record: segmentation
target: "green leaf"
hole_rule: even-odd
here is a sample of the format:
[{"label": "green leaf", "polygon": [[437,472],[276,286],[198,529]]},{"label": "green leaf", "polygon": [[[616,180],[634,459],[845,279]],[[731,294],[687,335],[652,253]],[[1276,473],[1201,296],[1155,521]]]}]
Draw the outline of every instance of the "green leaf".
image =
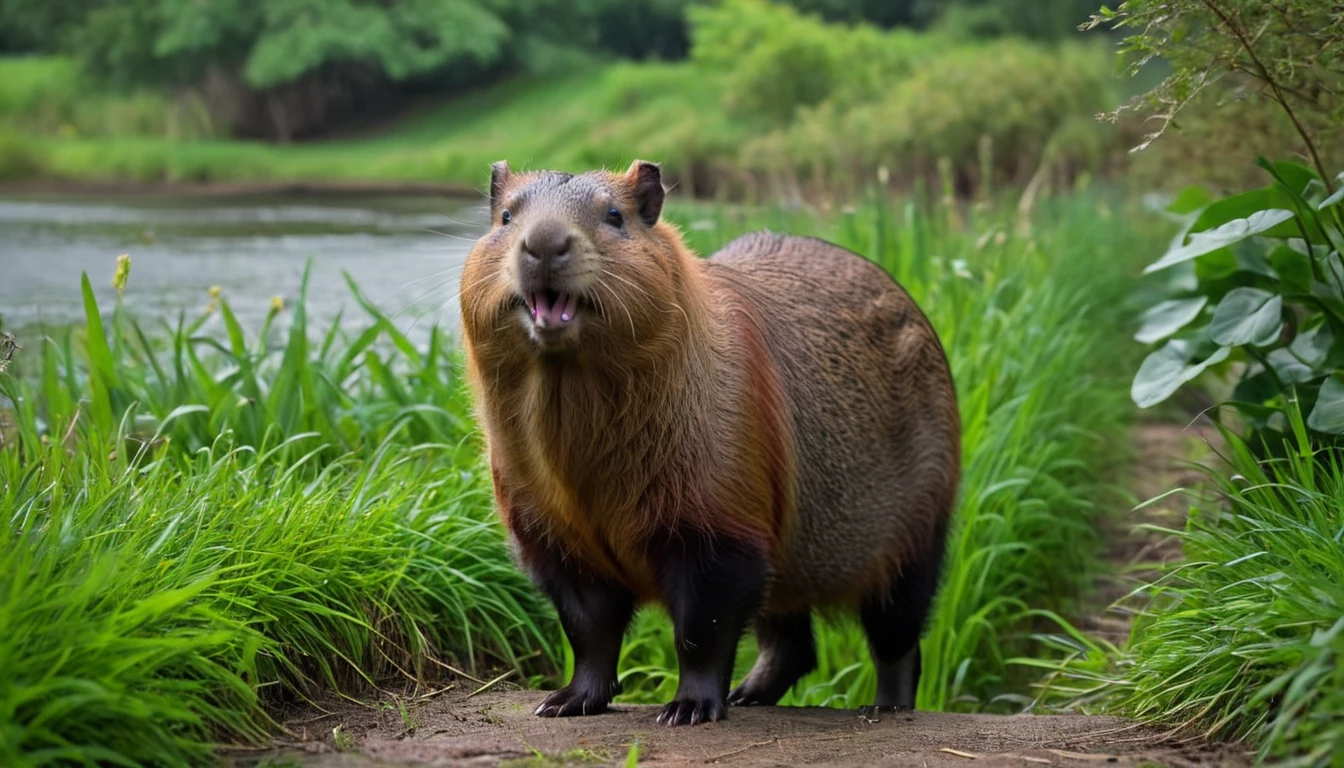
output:
[{"label": "green leaf", "polygon": [[1294,161],[1276,161],[1271,163],[1263,157],[1257,157],[1256,163],[1270,173],[1276,181],[1284,187],[1284,191],[1295,196],[1302,196],[1313,181],[1319,183],[1320,176],[1314,171],[1302,164]]},{"label": "green leaf", "polygon": [[1209,367],[1225,360],[1231,352],[1230,347],[1220,347],[1203,360],[1191,362],[1191,358],[1196,350],[1196,342],[1184,339],[1174,339],[1145,358],[1131,385],[1131,399],[1141,408],[1146,408],[1164,401],[1183,384],[1193,379]]},{"label": "green leaf", "polygon": [[1135,340],[1146,344],[1155,342],[1170,336],[1196,318],[1209,299],[1205,296],[1192,298],[1167,300],[1152,306],[1141,315],[1139,329],[1134,336]]},{"label": "green leaf", "polygon": [[1234,388],[1231,399],[1235,402],[1242,404],[1263,404],[1281,394],[1279,383],[1269,371],[1261,370],[1254,375],[1242,379]]},{"label": "green leaf", "polygon": [[1209,336],[1214,342],[1224,346],[1235,346],[1249,344],[1263,346],[1273,343],[1278,337],[1282,328],[1282,297],[1256,288],[1240,287],[1230,291],[1219,304],[1209,325]]},{"label": "green leaf", "polygon": [[1171,249],[1156,262],[1145,269],[1145,275],[1201,256],[1266,231],[1294,216],[1292,211],[1281,209],[1258,210],[1244,218],[1234,219],[1211,230],[1191,233],[1188,243]]},{"label": "green leaf", "polygon": [[1207,189],[1201,186],[1190,186],[1181,190],[1164,209],[1168,212],[1181,215],[1193,213],[1209,205],[1212,201],[1211,195]]},{"label": "green leaf", "polygon": [[1315,404],[1306,424],[1314,430],[1331,434],[1344,434],[1344,373],[1335,372],[1322,386]]},{"label": "green leaf", "polygon": [[1270,254],[1269,263],[1278,275],[1285,294],[1309,294],[1313,279],[1310,259],[1307,255],[1287,245],[1281,245]]},{"label": "green leaf", "polygon": [[86,272],[81,275],[81,287],[87,327],[86,347],[89,360],[89,378],[91,409],[95,424],[107,435],[114,427],[110,389],[115,386],[116,376],[98,305]]},{"label": "green leaf", "polygon": [[1281,348],[1273,351],[1267,356],[1268,363],[1280,382],[1287,384],[1303,383],[1315,378],[1316,374],[1312,367],[1297,358],[1289,348]]},{"label": "green leaf", "polygon": [[[46,348],[42,355],[42,388],[43,400],[47,406],[48,418],[52,429],[57,429],[74,411],[74,403],[71,390],[61,385],[58,360],[63,351],[53,338],[45,337]],[[73,367],[73,361],[67,360],[67,365]]]},{"label": "green leaf", "polygon": [[1322,201],[1318,206],[1318,210],[1323,211],[1327,208],[1340,203],[1344,201],[1344,173],[1337,178],[1337,183],[1340,183],[1340,188],[1335,190],[1335,192]]},{"label": "green leaf", "polygon": [[1329,354],[1335,343],[1335,334],[1328,323],[1323,322],[1299,333],[1290,344],[1289,349],[1293,355],[1307,365],[1317,367],[1326,363]]},{"label": "green leaf", "polygon": [[1285,208],[1288,201],[1276,196],[1273,186],[1250,191],[1225,197],[1209,205],[1198,213],[1189,231],[1194,232],[1207,231],[1239,219],[1247,218],[1260,211],[1277,208]]}]

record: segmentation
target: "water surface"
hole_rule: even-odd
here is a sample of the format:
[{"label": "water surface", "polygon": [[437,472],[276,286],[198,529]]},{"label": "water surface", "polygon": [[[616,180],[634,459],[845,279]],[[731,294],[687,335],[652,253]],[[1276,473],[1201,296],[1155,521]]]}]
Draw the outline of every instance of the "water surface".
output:
[{"label": "water surface", "polygon": [[123,300],[125,308],[153,326],[160,318],[175,322],[180,311],[190,319],[206,309],[211,286],[218,286],[248,331],[257,329],[277,295],[291,308],[298,295],[306,262],[313,260],[307,303],[315,323],[326,324],[342,308],[355,323],[364,319],[341,274],[347,271],[368,297],[395,317],[398,326],[418,336],[434,322],[455,329],[458,321],[457,280],[470,243],[483,229],[487,215],[482,201],[432,197],[303,196],[200,197],[0,197],[0,320],[8,329],[81,320],[80,273],[86,271],[104,310],[116,299],[112,281],[118,254],[130,254],[133,266]]}]

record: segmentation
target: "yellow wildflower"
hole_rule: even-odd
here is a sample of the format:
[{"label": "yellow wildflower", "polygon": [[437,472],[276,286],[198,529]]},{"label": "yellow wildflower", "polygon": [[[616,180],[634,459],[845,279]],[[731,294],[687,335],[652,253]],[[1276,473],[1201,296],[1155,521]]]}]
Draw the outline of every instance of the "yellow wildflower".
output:
[{"label": "yellow wildflower", "polygon": [[284,310],[284,302],[283,297],[277,295],[271,298],[271,311],[274,313],[278,313]]}]

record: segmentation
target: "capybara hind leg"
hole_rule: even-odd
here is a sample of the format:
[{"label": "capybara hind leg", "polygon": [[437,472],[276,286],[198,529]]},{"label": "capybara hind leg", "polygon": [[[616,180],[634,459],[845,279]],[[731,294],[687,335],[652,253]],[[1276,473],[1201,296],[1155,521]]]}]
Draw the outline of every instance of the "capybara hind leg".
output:
[{"label": "capybara hind leg", "polygon": [[877,676],[877,691],[874,707],[878,709],[913,710],[921,671],[921,658],[919,642],[936,584],[937,573],[935,569],[909,567],[886,594],[867,601],[861,609],[860,616],[867,637]]},{"label": "capybara hind leg", "polygon": [[767,574],[767,561],[760,552],[721,538],[710,542],[697,535],[689,535],[668,543],[665,556],[657,559],[661,564],[660,585],[675,631],[680,677],[676,698],[664,707],[658,718],[659,723],[675,726],[720,720],[727,716],[726,700],[736,649],[741,633],[759,606]]},{"label": "capybara hind leg", "polygon": [[817,662],[810,612],[803,613],[780,617],[764,616],[757,619],[755,626],[759,649],[759,655],[751,671],[743,682],[728,695],[730,705],[773,705],[802,677],[815,669]]},{"label": "capybara hind leg", "polygon": [[596,714],[605,711],[612,698],[618,693],[617,668],[623,635],[633,613],[634,597],[628,590],[606,580],[578,573],[555,554],[547,552],[532,558],[530,564],[534,579],[555,605],[564,631],[574,652],[575,666],[572,679],[565,687],[550,694],[535,710],[535,715],[549,717]]}]

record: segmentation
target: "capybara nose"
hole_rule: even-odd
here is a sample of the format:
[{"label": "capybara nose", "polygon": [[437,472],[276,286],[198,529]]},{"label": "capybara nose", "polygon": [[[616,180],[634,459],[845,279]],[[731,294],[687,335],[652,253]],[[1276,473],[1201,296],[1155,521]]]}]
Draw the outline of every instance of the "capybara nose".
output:
[{"label": "capybara nose", "polygon": [[574,237],[569,227],[563,222],[557,219],[545,219],[538,222],[530,228],[523,239],[522,248],[525,259],[542,268],[544,273],[563,265],[570,259]]}]

